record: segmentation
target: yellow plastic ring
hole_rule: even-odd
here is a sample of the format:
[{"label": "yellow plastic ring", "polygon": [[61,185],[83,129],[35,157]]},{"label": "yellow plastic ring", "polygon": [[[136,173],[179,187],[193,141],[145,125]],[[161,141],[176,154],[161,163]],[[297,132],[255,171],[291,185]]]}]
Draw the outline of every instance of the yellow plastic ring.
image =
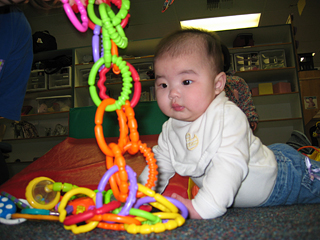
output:
[{"label": "yellow plastic ring", "polygon": [[[67,212],[65,209],[66,206],[71,197],[78,194],[84,194],[93,199],[93,200],[95,204],[95,199],[96,193],[90,189],[81,187],[79,187],[71,190],[65,194],[60,203],[58,210],[60,214],[59,216],[59,220],[62,224],[66,218]],[[91,222],[81,226],[77,226],[76,224],[68,226],[64,226],[66,230],[70,230],[75,234],[86,232],[93,230],[99,223],[99,221],[93,221]]]}]

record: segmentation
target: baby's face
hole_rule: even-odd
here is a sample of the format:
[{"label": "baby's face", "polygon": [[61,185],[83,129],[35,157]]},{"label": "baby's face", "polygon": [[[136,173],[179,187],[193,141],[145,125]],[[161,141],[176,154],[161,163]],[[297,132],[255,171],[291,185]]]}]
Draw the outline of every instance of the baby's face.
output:
[{"label": "baby's face", "polygon": [[215,90],[215,80],[216,74],[213,70],[206,57],[202,55],[200,51],[194,51],[193,53],[187,54],[173,58],[166,54],[157,59],[155,63],[155,72],[156,78],[155,85],[157,101],[160,108],[165,115],[183,121],[193,121],[203,114],[217,94]]}]

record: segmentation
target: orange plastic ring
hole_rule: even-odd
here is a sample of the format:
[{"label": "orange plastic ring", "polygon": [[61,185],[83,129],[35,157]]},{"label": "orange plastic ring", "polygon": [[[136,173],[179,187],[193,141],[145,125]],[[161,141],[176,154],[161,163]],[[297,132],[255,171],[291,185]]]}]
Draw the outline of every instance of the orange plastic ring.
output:
[{"label": "orange plastic ring", "polygon": [[[114,156],[113,152],[111,150],[108,146],[105,140],[103,132],[103,128],[102,126],[104,113],[107,106],[115,103],[115,99],[109,98],[103,100],[97,109],[95,117],[95,125],[96,123],[95,129],[95,133],[98,145],[103,153],[108,156]],[[126,143],[127,139],[127,135],[128,131],[126,123],[126,119],[125,114],[123,114],[122,110],[117,110],[118,117],[119,121],[120,129],[120,138],[119,142],[121,142],[121,145],[126,145],[123,143]]]},{"label": "orange plastic ring", "polygon": [[120,202],[125,202],[127,198],[128,194],[129,185],[128,184],[128,175],[125,168],[126,167],[126,163],[121,151],[118,145],[111,143],[110,146],[115,156],[115,165],[117,165],[119,170],[118,173],[119,179],[120,181],[118,185],[119,185],[119,189],[120,191],[118,196],[114,195]]}]

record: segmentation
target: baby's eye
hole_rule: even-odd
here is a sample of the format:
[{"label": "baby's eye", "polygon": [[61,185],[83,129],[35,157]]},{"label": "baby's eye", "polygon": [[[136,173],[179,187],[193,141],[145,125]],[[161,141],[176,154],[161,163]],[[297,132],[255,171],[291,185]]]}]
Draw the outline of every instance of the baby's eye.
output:
[{"label": "baby's eye", "polygon": [[185,85],[190,85],[192,82],[192,80],[184,80],[182,84]]},{"label": "baby's eye", "polygon": [[167,88],[167,84],[163,83],[162,83],[158,85],[162,88]]}]

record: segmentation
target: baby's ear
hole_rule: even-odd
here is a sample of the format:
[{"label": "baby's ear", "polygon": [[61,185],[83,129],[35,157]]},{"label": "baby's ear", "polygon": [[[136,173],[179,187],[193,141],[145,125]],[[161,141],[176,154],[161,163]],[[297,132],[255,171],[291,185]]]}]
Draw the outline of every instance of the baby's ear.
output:
[{"label": "baby's ear", "polygon": [[218,74],[217,75],[215,79],[215,91],[216,95],[220,94],[224,89],[226,82],[226,76],[225,72],[221,72]]}]

